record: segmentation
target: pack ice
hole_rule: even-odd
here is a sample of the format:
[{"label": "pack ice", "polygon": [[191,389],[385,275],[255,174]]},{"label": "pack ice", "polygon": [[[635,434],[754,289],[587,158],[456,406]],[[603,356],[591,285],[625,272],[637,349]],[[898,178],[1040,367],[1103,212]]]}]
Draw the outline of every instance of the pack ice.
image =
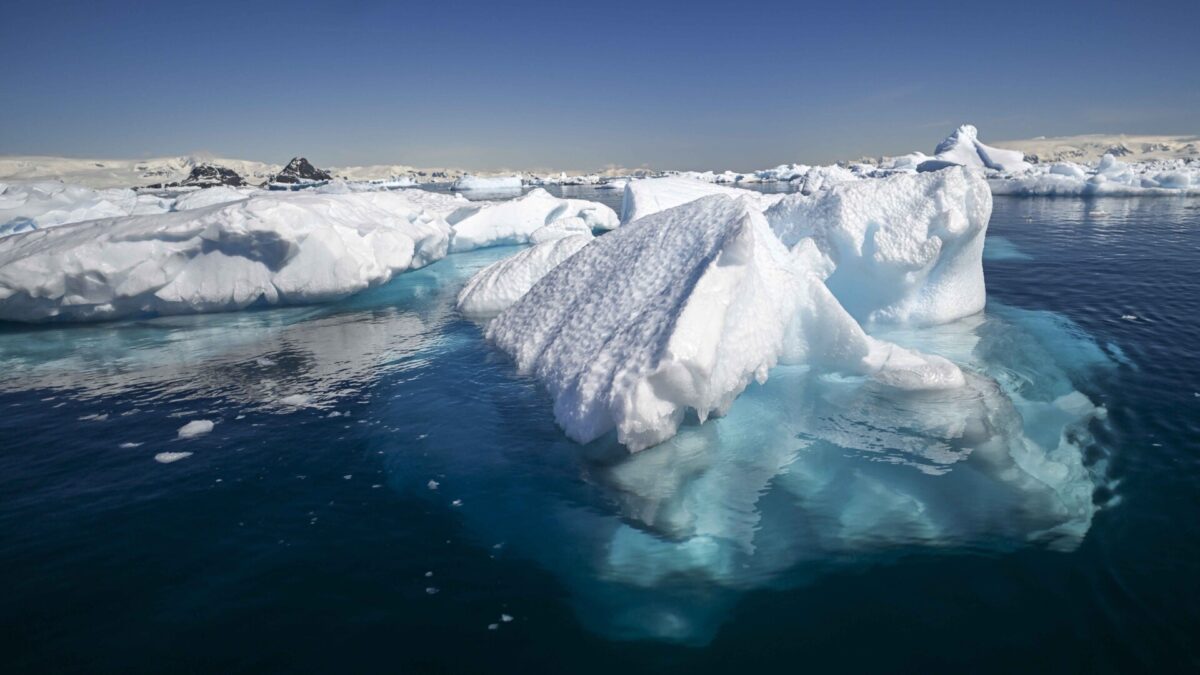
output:
[{"label": "pack ice", "polygon": [[[548,272],[544,270],[549,253],[526,253],[480,272],[459,298],[496,310],[509,298],[496,291],[483,298],[482,288],[514,289],[543,274],[524,295],[487,325],[486,336],[513,357],[519,370],[541,379],[554,400],[555,417],[571,439],[587,443],[615,429],[617,440],[635,452],[672,437],[690,410],[701,420],[725,413],[752,379],[763,383],[776,363],[802,363],[821,370],[873,377],[883,384],[905,390],[961,387],[964,375],[953,363],[870,337],[824,283],[837,264],[809,235],[787,247],[759,210],[761,202],[727,194],[714,194],[642,218],[583,246]],[[930,210],[941,213],[983,182],[960,171],[955,185],[936,177],[907,177],[893,189],[899,192],[924,189],[946,196]],[[896,211],[894,229],[909,228],[908,239],[934,240],[939,236],[917,219],[905,222],[898,214],[912,203],[898,200],[885,205]],[[986,199],[972,213],[982,230],[991,209]],[[863,276],[864,286],[888,280]],[[939,253],[940,246],[926,244],[921,250]],[[980,265],[981,245],[975,252],[975,265]],[[504,275],[515,278],[511,284],[500,283]],[[936,266],[927,256],[922,263]]]}]

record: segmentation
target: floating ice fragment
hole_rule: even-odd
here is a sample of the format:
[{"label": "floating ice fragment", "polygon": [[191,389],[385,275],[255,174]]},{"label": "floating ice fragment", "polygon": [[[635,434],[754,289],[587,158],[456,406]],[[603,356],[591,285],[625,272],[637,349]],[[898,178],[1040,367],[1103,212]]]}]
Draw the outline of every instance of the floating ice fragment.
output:
[{"label": "floating ice fragment", "polygon": [[194,420],[186,424],[179,428],[177,434],[179,439],[188,439],[203,435],[211,432],[214,427],[214,422],[207,420]]},{"label": "floating ice fragment", "polygon": [[427,486],[429,490],[437,490],[440,484],[438,481],[432,479],[428,481]]},{"label": "floating ice fragment", "polygon": [[144,444],[141,442],[124,442],[119,445],[120,448],[125,449],[129,449],[138,447]]},{"label": "floating ice fragment", "polygon": [[162,452],[154,455],[154,460],[160,463],[167,464],[175,462],[184,459],[193,455],[193,452]]}]

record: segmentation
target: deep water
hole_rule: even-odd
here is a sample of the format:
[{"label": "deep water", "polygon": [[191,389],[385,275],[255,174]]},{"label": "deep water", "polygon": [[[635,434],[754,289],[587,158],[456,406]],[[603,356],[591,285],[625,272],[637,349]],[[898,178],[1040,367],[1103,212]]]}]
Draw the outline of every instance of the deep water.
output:
[{"label": "deep water", "polygon": [[[674,440],[628,459],[605,440],[580,448],[555,427],[547,395],[482,340],[479,328],[454,311],[454,294],[471,273],[515,248],[461,253],[335,305],[64,327],[0,327],[0,672],[396,671],[401,672],[725,672],[758,669],[918,672],[964,666],[971,672],[1088,672],[1195,671],[1200,655],[1200,199],[996,199],[984,258],[990,304],[982,315],[935,330],[886,332],[888,338],[951,358],[969,369],[968,387],[952,394],[896,395],[866,382],[781,368],[740,397],[727,417],[687,427]],[[179,440],[177,430],[192,419],[214,421],[212,433]],[[569,196],[619,202],[620,193],[564,187]],[[158,453],[193,453],[169,464],[156,461]]]}]

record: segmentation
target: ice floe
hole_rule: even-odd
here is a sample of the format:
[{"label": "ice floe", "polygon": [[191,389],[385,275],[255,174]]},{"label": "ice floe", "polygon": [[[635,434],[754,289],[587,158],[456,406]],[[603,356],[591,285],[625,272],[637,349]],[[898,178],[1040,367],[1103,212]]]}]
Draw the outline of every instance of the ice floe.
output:
[{"label": "ice floe", "polygon": [[[504,202],[467,203],[446,217],[453,230],[449,250],[457,252],[490,246],[521,244],[529,243],[536,232],[547,226],[555,226],[565,229],[581,229],[610,230],[618,226],[619,221],[615,212],[605,205],[585,200],[557,198],[541,188],[535,188],[526,194]],[[578,219],[582,222],[558,223],[567,219]]]},{"label": "ice floe", "polygon": [[264,193],[233,203],[173,213],[103,219],[0,238],[0,319],[23,321],[56,320],[99,320],[128,316],[236,310],[253,305],[295,304],[340,298],[390,279],[396,273],[430,263],[445,255],[451,230],[443,219],[407,197],[404,191],[341,195]]}]

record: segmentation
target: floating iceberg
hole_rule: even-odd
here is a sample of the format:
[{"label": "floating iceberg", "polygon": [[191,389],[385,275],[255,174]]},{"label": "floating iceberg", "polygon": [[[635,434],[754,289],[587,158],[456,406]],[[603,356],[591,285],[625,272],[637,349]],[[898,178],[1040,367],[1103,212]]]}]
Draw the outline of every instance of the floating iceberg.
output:
[{"label": "floating iceberg", "polygon": [[620,222],[627,223],[698,199],[705,196],[717,194],[746,198],[757,210],[762,211],[782,198],[783,194],[766,194],[754,191],[724,186],[683,177],[667,177],[629,181],[626,185],[623,198]]},{"label": "floating iceberg", "polygon": [[519,190],[522,186],[522,180],[520,176],[500,176],[486,177],[467,174],[461,177],[453,185],[453,189],[463,191],[498,191]]},{"label": "floating iceberg", "polygon": [[522,196],[505,202],[463,202],[451,213],[445,215],[452,228],[451,251],[460,252],[488,246],[511,245],[529,243],[535,232],[551,224],[564,229],[572,228],[579,229],[580,223],[556,223],[566,219],[579,219],[587,229],[608,230],[618,227],[619,221],[615,212],[605,205],[585,200],[557,198],[541,188],[536,188]]},{"label": "floating iceberg", "polygon": [[966,124],[961,126],[935,148],[935,156],[915,167],[919,171],[931,171],[955,165],[978,169],[991,169],[997,171],[1013,173],[1030,170],[1031,165],[1024,161],[1024,155],[1019,151],[996,148],[984,144],[978,140],[978,130],[972,125]]},{"label": "floating iceberg", "polygon": [[[519,370],[541,379],[554,400],[555,417],[570,438],[585,444],[615,429],[618,441],[634,452],[671,438],[690,410],[703,422],[708,416],[724,414],[751,380],[765,381],[769,370],[780,360],[868,376],[892,386],[909,389],[957,387],[964,381],[958,368],[941,357],[929,357],[868,337],[823,285],[827,259],[810,243],[788,251],[770,229],[755,203],[716,194],[640,219],[585,246],[543,276],[531,289],[487,326],[486,336],[515,359]],[[528,284],[530,266],[542,274],[552,250],[545,245],[536,255],[528,252],[478,274],[459,301],[480,303],[480,290],[501,287],[511,292]]]},{"label": "floating iceberg", "polygon": [[788,195],[765,212],[772,228],[787,247],[810,240],[833,261],[834,268],[826,283],[844,307],[861,323],[889,322],[942,323],[981,311],[985,298],[981,253],[993,201],[987,184],[979,174],[959,168],[923,174],[900,174],[875,180],[844,183],[812,196]]},{"label": "floating iceberg", "polygon": [[20,321],[71,320],[102,320],[128,316],[236,310],[250,306],[305,303],[342,297],[390,279],[396,273],[430,263],[446,254],[450,231],[444,220],[399,192],[372,192],[348,195],[294,194],[277,196],[263,193],[238,202],[173,213],[103,219],[0,238],[0,319]]}]

